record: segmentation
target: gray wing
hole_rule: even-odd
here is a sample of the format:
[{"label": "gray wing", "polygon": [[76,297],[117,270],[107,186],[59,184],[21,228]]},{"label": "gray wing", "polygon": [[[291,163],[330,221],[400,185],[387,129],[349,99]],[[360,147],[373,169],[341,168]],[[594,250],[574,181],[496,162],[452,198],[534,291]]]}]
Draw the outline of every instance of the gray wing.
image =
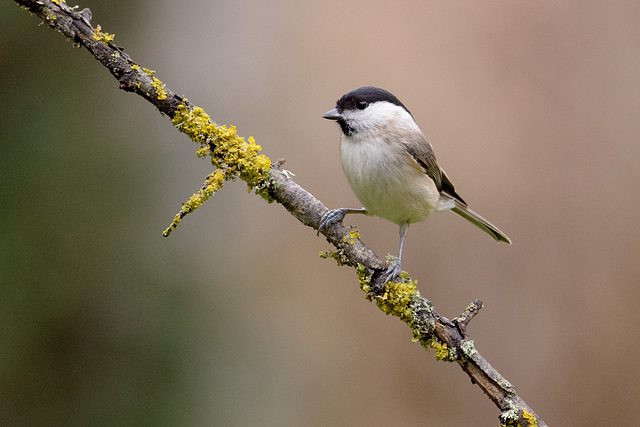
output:
[{"label": "gray wing", "polygon": [[444,171],[439,167],[432,147],[429,141],[422,135],[416,135],[412,140],[405,143],[408,153],[424,168],[427,175],[433,179],[439,191],[447,194],[465,205],[467,203],[457,194],[453,185]]},{"label": "gray wing", "polygon": [[445,170],[441,170],[442,175],[443,179],[443,184],[442,189],[441,191],[447,194],[463,204],[465,206],[467,205],[465,201],[457,194],[453,185],[444,171]]}]

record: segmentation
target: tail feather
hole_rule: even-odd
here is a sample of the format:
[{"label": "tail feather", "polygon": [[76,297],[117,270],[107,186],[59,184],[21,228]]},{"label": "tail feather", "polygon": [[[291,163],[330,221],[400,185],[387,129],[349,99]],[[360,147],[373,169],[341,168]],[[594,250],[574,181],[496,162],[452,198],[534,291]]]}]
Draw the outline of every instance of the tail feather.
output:
[{"label": "tail feather", "polygon": [[501,241],[511,245],[511,241],[505,234],[492,224],[481,216],[457,200],[455,200],[455,206],[450,210],[475,225],[487,233],[498,242]]}]

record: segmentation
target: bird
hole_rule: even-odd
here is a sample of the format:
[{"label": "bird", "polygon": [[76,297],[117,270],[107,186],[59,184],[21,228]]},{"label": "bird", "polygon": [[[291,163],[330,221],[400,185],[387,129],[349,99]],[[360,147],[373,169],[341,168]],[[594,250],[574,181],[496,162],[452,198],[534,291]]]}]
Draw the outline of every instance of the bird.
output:
[{"label": "bird", "polygon": [[417,125],[412,114],[398,98],[386,90],[371,86],[365,86],[346,93],[336,103],[336,107],[321,116],[325,119],[336,121],[342,132],[339,151],[343,171],[352,190],[363,207],[359,208],[341,208],[330,210],[321,218],[318,228],[318,234],[337,222],[341,222],[347,214],[362,214],[383,218],[398,225],[400,239],[397,260],[385,270],[382,277],[384,284],[397,278],[402,270],[402,255],[405,238],[410,224],[426,220],[433,212],[451,211],[480,228],[498,242],[511,244],[511,240],[493,224],[472,210],[456,191],[448,176],[437,162],[432,145]]}]

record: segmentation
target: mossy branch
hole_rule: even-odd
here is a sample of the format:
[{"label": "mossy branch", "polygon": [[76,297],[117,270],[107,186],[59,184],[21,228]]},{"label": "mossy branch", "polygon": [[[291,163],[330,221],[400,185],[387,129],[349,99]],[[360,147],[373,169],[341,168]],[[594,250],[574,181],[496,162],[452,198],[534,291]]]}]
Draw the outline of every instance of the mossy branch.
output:
[{"label": "mossy branch", "polygon": [[[118,79],[120,89],[140,95],[169,117],[178,129],[199,145],[196,154],[200,157],[208,157],[215,168],[197,192],[186,202],[164,235],[168,235],[186,215],[194,210],[221,188],[225,181],[239,178],[246,182],[249,188],[268,201],[279,203],[291,214],[307,226],[317,229],[320,219],[328,210],[320,201],[293,181],[290,174],[281,169],[283,159],[274,163],[259,153],[261,149],[252,137],[245,139],[236,135],[235,127],[217,126],[201,108],[189,103],[187,99],[174,93],[149,70],[141,67],[114,43],[114,35],[102,31],[100,25],[95,28],[91,25],[92,15],[89,9],[79,11],[67,5],[64,0],[15,0],[20,6],[36,15],[46,24],[72,40],[76,46],[85,48]],[[516,393],[514,387],[479,354],[466,332],[466,326],[483,305],[479,300],[473,301],[461,315],[450,320],[438,314],[430,301],[420,295],[414,282],[403,271],[399,283],[387,283],[381,294],[374,293],[387,264],[363,243],[358,232],[337,222],[322,233],[336,249],[322,256],[335,258],[339,265],[348,265],[355,268],[361,287],[369,300],[374,301],[383,312],[398,317],[410,327],[415,341],[427,349],[435,349],[436,359],[457,363],[500,409],[500,424],[506,426],[547,426]]]}]

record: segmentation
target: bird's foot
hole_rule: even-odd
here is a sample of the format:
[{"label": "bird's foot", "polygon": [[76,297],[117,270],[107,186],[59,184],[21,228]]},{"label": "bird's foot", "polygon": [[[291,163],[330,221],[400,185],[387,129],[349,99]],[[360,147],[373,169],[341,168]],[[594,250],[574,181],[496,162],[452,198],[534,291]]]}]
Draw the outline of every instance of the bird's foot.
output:
[{"label": "bird's foot", "polygon": [[322,218],[319,226],[317,232],[317,236],[321,231],[325,230],[334,223],[342,221],[348,212],[348,208],[337,208],[339,209],[334,209],[327,212]]},{"label": "bird's foot", "polygon": [[398,261],[392,265],[388,267],[388,268],[382,275],[379,280],[377,280],[374,286],[374,292],[378,294],[382,293],[385,289],[386,283],[395,280],[399,276],[402,270],[401,265]]},{"label": "bird's foot", "polygon": [[390,266],[389,266],[387,270],[383,273],[382,280],[383,278],[385,284],[390,281],[392,281],[397,278],[400,274],[402,270],[401,267],[401,263],[397,262]]}]

